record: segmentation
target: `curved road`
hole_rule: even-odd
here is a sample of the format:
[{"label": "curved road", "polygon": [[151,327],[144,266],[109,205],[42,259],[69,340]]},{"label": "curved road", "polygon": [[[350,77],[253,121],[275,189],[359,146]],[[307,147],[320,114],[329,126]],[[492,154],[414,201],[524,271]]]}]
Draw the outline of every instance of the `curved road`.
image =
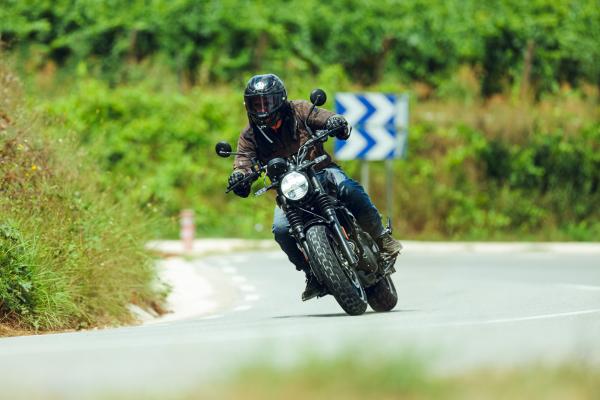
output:
[{"label": "curved road", "polygon": [[0,339],[0,380],[3,396],[27,398],[50,395],[78,399],[99,393],[141,394],[178,393],[222,377],[259,357],[276,363],[289,364],[311,353],[328,356],[357,349],[362,354],[394,354],[409,350],[429,358],[434,369],[440,373],[450,373],[477,367],[504,367],[535,362],[551,363],[574,359],[600,364],[600,252],[578,254],[526,251],[510,252],[500,248],[496,251],[477,252],[461,251],[408,251],[399,258],[395,280],[399,293],[399,305],[394,312],[382,314],[369,313],[359,317],[346,317],[331,297],[302,303],[299,298],[304,285],[303,274],[296,272],[280,252],[251,252],[225,256],[211,256],[192,262],[197,272],[208,277],[217,293],[220,309],[212,315],[129,328]]}]

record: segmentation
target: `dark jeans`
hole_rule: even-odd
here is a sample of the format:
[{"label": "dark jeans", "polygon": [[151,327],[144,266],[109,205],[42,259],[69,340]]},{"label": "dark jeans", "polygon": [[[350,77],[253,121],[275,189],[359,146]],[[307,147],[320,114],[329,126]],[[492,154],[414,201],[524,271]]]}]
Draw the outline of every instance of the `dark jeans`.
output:
[{"label": "dark jeans", "polygon": [[[324,185],[325,181],[325,170],[332,178],[338,188],[338,197],[351,212],[355,217],[360,226],[374,238],[379,236],[385,231],[379,213],[362,186],[357,182],[349,178],[341,169],[335,167],[331,167],[319,172],[317,176]],[[274,220],[272,229],[275,239],[285,253],[298,270],[305,269],[307,265],[304,257],[298,248],[295,240],[289,232],[289,224],[282,210],[276,206],[274,214]]]}]

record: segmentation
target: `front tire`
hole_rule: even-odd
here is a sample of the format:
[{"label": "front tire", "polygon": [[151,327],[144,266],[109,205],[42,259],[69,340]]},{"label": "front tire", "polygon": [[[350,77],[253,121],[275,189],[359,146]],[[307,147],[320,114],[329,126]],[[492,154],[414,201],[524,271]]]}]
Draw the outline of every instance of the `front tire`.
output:
[{"label": "front tire", "polygon": [[386,312],[392,310],[397,305],[398,297],[394,284],[390,276],[388,275],[372,286],[366,289],[369,304],[374,311],[379,312]]},{"label": "front tire", "polygon": [[337,258],[330,244],[326,227],[322,225],[314,225],[307,230],[306,235],[307,244],[310,250],[311,260],[315,268],[319,269],[320,274],[323,278],[325,284],[338,303],[347,314],[352,315],[359,315],[365,313],[367,306],[367,296],[359,281],[355,271],[348,271],[352,278],[347,275]]}]

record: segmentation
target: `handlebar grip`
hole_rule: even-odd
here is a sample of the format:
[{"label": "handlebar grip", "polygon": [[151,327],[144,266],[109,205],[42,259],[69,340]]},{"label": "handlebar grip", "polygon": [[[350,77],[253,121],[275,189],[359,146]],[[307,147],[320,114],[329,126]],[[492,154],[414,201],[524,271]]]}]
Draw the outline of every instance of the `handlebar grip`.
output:
[{"label": "handlebar grip", "polygon": [[228,186],[225,193],[229,193],[231,191],[236,187],[241,184],[251,179],[253,179],[259,176],[259,174],[255,172],[250,172],[252,173],[247,174],[243,179],[237,182],[233,185],[232,186]]}]

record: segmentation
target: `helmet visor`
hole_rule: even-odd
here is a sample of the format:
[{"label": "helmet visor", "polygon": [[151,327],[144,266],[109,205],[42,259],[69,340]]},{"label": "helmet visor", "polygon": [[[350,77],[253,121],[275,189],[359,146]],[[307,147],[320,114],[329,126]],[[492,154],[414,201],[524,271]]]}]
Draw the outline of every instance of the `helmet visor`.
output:
[{"label": "helmet visor", "polygon": [[277,110],[284,102],[284,96],[281,92],[276,94],[271,94],[255,95],[245,96],[244,101],[246,109],[250,114],[260,116],[265,116],[270,114]]}]

